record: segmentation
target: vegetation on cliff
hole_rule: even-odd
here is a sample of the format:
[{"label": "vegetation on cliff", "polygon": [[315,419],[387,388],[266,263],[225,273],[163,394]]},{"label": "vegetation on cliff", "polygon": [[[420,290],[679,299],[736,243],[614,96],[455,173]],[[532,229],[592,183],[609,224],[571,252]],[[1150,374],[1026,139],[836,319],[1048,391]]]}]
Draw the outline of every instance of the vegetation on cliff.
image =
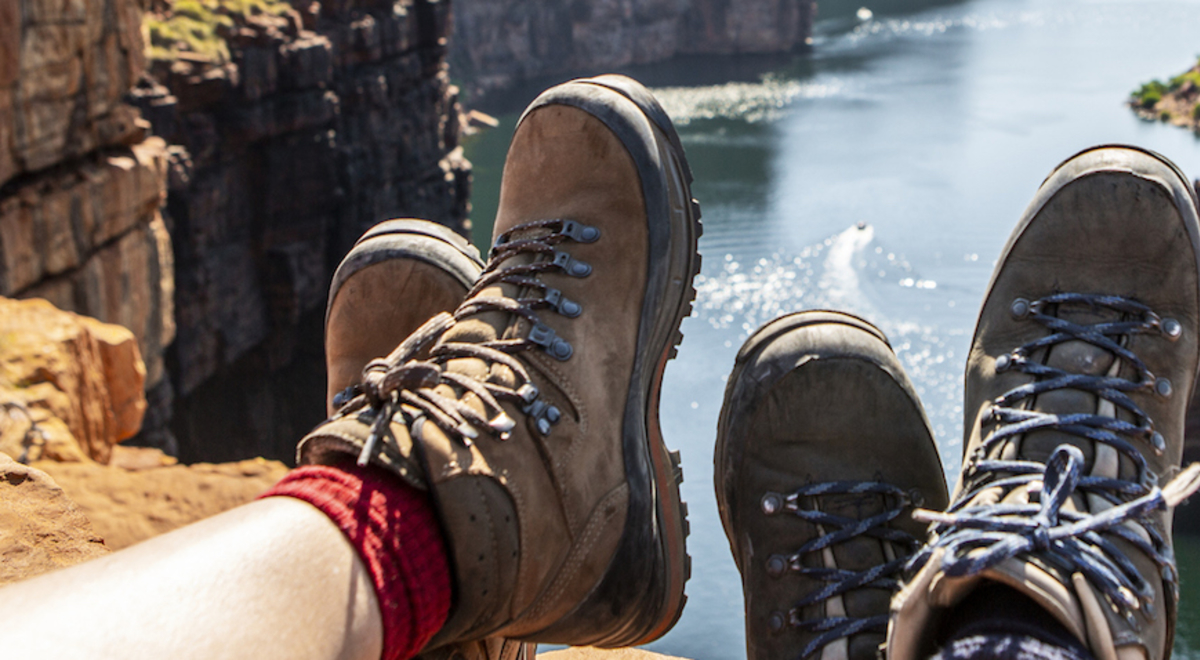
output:
[{"label": "vegetation on cliff", "polygon": [[1149,120],[1165,121],[1200,132],[1200,57],[1190,69],[1163,82],[1157,79],[1145,83],[1132,93],[1129,102],[1130,106],[1142,117]]},{"label": "vegetation on cliff", "polygon": [[146,54],[149,61],[169,62],[178,59],[184,53],[184,57],[196,58],[218,64],[228,62],[230,58],[228,39],[238,29],[248,24],[250,18],[258,16],[281,16],[292,10],[291,5],[282,0],[174,0],[169,9],[155,13],[147,13],[143,20],[146,39]]}]

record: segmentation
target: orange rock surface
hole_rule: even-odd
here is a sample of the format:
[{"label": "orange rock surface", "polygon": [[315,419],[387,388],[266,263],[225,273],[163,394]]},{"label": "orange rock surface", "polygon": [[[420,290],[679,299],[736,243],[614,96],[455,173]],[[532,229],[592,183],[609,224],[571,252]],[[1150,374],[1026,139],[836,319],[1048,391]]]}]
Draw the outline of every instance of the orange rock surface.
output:
[{"label": "orange rock surface", "polygon": [[[87,458],[107,464],[114,445],[138,432],[146,406],[144,394],[145,369],[133,334],[124,328],[60,310],[44,300],[13,300],[0,297],[0,401],[9,405],[7,419],[0,417],[0,450],[22,460],[51,459],[61,461],[77,461]],[[41,434],[29,435],[30,421],[38,423]],[[11,404],[19,404],[25,410],[17,415]]]},{"label": "orange rock surface", "polygon": [[[37,466],[36,471],[6,459],[13,473],[41,475],[38,482],[52,483],[56,499],[72,512],[56,522],[64,526],[81,525],[80,533],[115,550],[251,501],[288,471],[281,462],[256,459],[224,464],[177,465],[175,460],[156,450],[120,447],[117,443],[138,433],[146,406],[144,393],[145,371],[134,335],[125,328],[60,310],[43,300],[13,300],[0,297],[0,450],[21,462]],[[0,508],[15,512],[28,489],[6,493]],[[35,536],[11,546],[0,538],[0,558],[11,552],[25,552]],[[17,518],[0,518],[0,535],[18,533]],[[44,551],[56,556],[56,546],[48,540]],[[21,564],[15,564],[10,576],[19,575]]]},{"label": "orange rock surface", "polygon": [[51,475],[91,521],[93,528],[109,548],[116,550],[227,510],[251,501],[281,478],[289,470],[284,464],[259,458],[230,463],[179,465],[157,450],[118,447],[109,466],[90,462],[64,463],[41,461],[33,465]]},{"label": "orange rock surface", "polygon": [[5,584],[101,556],[109,552],[84,515],[45,472],[14,462],[8,455],[0,454],[0,585]]}]

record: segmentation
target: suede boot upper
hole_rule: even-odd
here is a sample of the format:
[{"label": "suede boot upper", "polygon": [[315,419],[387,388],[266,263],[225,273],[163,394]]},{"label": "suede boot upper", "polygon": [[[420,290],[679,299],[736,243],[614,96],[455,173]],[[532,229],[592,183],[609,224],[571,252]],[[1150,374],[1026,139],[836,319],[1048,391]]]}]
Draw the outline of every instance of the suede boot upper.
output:
[{"label": "suede boot upper", "polygon": [[662,369],[679,339],[678,326],[694,294],[690,281],[697,269],[698,212],[688,190],[687,168],[668,119],[646,91],[629,79],[606,77],[562,85],[539,96],[519,123],[505,167],[495,241],[487,268],[455,314],[437,316],[383,359],[369,364],[358,396],[300,443],[300,462],[335,462],[349,455],[387,467],[414,486],[430,489],[451,551],[456,587],[452,616],[430,646],[494,634],[569,644],[630,645],[661,637],[680,615],[687,570],[684,509],[679,499],[677,461],[662,444],[656,404]]},{"label": "suede boot upper", "polygon": [[964,468],[948,513],[925,517],[935,522],[930,546],[915,564],[922,569],[893,603],[894,615],[888,643],[889,655],[906,660],[928,654],[941,616],[985,580],[1001,583],[1025,595],[1074,634],[1098,659],[1163,659],[1171,652],[1178,585],[1171,548],[1171,507],[1196,486],[1192,472],[1175,481],[1182,452],[1184,416],[1197,371],[1200,306],[1197,259],[1198,229],[1195,202],[1186,179],[1162,157],[1131,148],[1111,147],[1087,151],[1062,164],[1044,183],[1001,255],[979,318],[966,370]]}]

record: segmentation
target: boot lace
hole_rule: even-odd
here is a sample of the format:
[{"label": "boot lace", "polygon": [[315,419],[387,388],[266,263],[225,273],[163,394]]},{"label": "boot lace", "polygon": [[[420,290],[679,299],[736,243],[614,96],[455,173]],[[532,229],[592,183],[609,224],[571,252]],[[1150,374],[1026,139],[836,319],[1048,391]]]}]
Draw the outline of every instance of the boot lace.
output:
[{"label": "boot lace", "polygon": [[[921,510],[914,513],[915,520],[933,523],[930,542],[910,560],[910,571],[926,565],[936,548],[944,549],[941,568],[947,576],[971,576],[1018,555],[1033,555],[1068,574],[1080,573],[1132,624],[1132,613],[1139,609],[1154,618],[1154,587],[1112,540],[1118,537],[1155,561],[1172,596],[1177,596],[1177,574],[1169,542],[1149,514],[1176,505],[1200,487],[1200,464],[1193,465],[1162,488],[1143,456],[1143,448],[1161,456],[1167,444],[1148,416],[1127,394],[1134,391],[1170,396],[1171,383],[1156,377],[1142,360],[1120,342],[1123,336],[1155,332],[1175,341],[1183,330],[1176,320],[1162,318],[1138,301],[1116,296],[1061,293],[1031,302],[1018,298],[1011,307],[1014,316],[1043,324],[1051,333],[996,359],[997,373],[1014,368],[1038,380],[1012,389],[993,402],[991,416],[997,427],[978,447],[965,469],[963,484],[973,484],[944,513]],[[1072,444],[1059,445],[1045,464],[1036,461],[990,459],[989,454],[1007,440],[1041,429],[1070,434],[1116,450],[1134,465],[1135,480],[1084,475],[1084,453]],[[1078,339],[1109,352],[1134,369],[1139,380],[1072,373],[1030,360],[1029,355],[1057,344]],[[1053,414],[1017,408],[1021,401],[1061,388],[1088,392],[1130,413],[1135,422],[1089,413]],[[1047,308],[1065,304],[1082,305],[1119,312],[1122,320],[1081,325],[1052,315]],[[969,505],[981,492],[997,488],[1005,492],[1025,486],[1038,502]],[[1062,508],[1076,494],[1102,511],[1090,512]]]},{"label": "boot lace", "polygon": [[[505,401],[518,405],[544,436],[562,415],[556,407],[541,399],[526,367],[513,356],[537,348],[561,361],[571,358],[573,347],[539,319],[537,311],[550,310],[572,319],[582,313],[583,308],[537,278],[541,273],[560,272],[572,277],[587,277],[593,268],[558,248],[567,241],[589,243],[600,239],[600,230],[572,220],[550,219],[519,224],[498,237],[489,255],[489,262],[465,300],[452,315],[444,312],[434,316],[384,358],[373,360],[364,368],[362,382],[341,393],[335,401],[340,416],[369,407],[376,413],[370,432],[356,462],[364,467],[375,453],[389,423],[398,412],[410,428],[424,418],[469,447],[482,431],[502,441],[508,438],[516,423],[500,404]],[[478,343],[435,341],[464,319],[488,312],[505,312],[527,319],[531,329],[525,337],[504,337]],[[470,357],[509,368],[517,385],[507,386],[446,370],[447,361]],[[475,395],[485,410],[484,415],[461,399],[443,395],[434,389],[443,384]],[[494,284],[518,285],[522,298],[478,294]],[[548,257],[528,263],[504,265],[506,261],[522,253]],[[430,346],[428,359],[418,360],[416,356]]]},{"label": "boot lace", "polygon": [[[767,515],[788,513],[817,526],[824,531],[789,555],[773,555],[767,558],[767,574],[777,578],[789,571],[825,584],[805,594],[787,613],[775,612],[770,616],[769,624],[775,633],[787,626],[817,635],[803,648],[802,657],[808,657],[833,641],[864,632],[886,633],[888,618],[886,613],[868,617],[831,616],[801,619],[803,608],[861,588],[876,588],[895,592],[899,587],[898,580],[910,555],[921,543],[910,534],[886,525],[920,502],[919,494],[911,494],[887,483],[875,482],[837,481],[806,485],[789,494],[768,493],[762,498],[761,509]],[[823,558],[820,567],[804,566],[803,556],[852,540],[860,535],[891,542],[902,548],[896,558],[860,571],[824,567]],[[803,507],[804,499],[820,496],[874,494],[882,497],[893,506],[878,514],[860,520]]]}]

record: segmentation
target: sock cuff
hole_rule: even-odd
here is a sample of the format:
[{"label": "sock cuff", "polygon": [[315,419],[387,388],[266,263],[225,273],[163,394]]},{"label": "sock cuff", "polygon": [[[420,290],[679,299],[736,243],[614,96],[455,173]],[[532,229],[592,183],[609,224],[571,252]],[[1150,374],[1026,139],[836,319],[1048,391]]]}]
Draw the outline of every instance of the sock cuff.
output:
[{"label": "sock cuff", "polygon": [[446,550],[435,513],[427,495],[377,468],[350,465],[335,467],[319,465],[301,467],[292,471],[260,497],[287,496],[306,501],[324,513],[342,530],[370,573],[381,612],[384,634],[382,659],[397,660],[413,657],[445,623],[451,604],[451,582]]}]

